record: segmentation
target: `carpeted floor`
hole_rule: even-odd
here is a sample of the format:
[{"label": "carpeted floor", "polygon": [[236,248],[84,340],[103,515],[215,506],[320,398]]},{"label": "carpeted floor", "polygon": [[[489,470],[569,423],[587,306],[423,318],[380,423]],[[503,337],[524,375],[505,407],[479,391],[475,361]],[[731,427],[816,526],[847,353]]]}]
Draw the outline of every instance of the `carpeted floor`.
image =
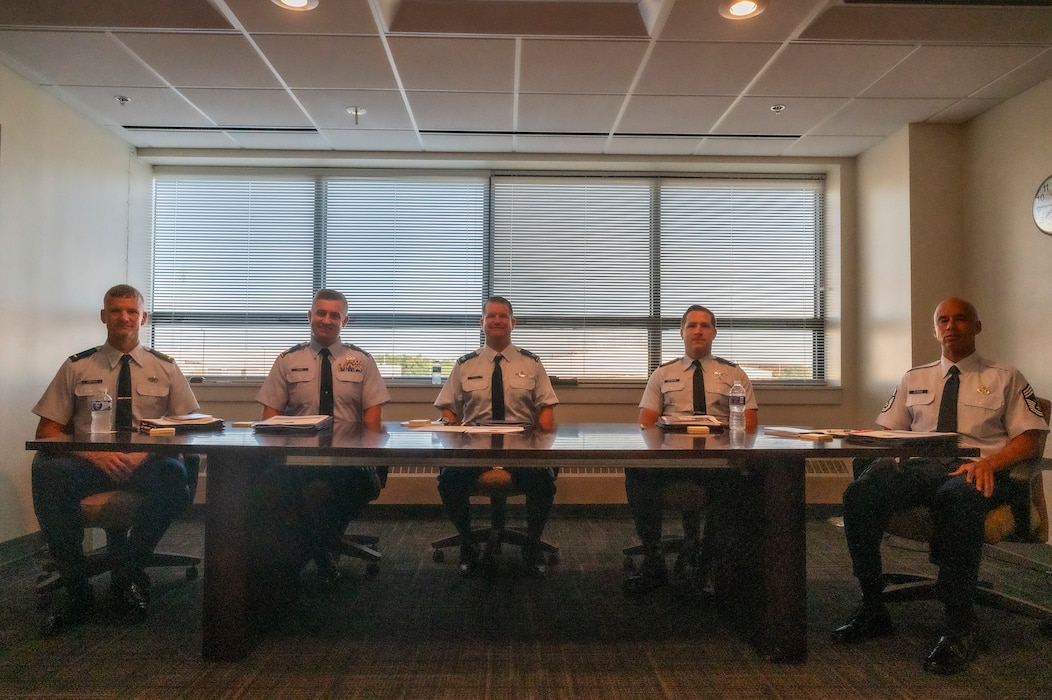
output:
[{"label": "carpeted floor", "polygon": [[[207,664],[200,659],[201,580],[186,581],[180,570],[153,569],[154,602],[149,619],[137,624],[100,615],[89,624],[60,636],[42,639],[38,631],[39,615],[29,590],[40,563],[29,557],[2,566],[0,584],[0,698],[332,698],[393,699],[554,698],[639,699],[662,698],[1052,698],[1052,640],[1038,635],[1036,621],[989,609],[979,610],[989,649],[964,673],[950,678],[923,673],[920,662],[939,633],[940,606],[930,603],[901,603],[892,610],[898,635],[849,648],[831,645],[827,634],[850,612],[856,598],[841,529],[828,519],[808,522],[808,662],[797,666],[763,663],[726,617],[684,589],[668,588],[640,602],[627,601],[620,593],[622,546],[635,541],[628,517],[553,517],[546,536],[562,546],[562,559],[541,582],[518,576],[516,554],[504,553],[501,570],[490,579],[463,580],[456,574],[455,555],[440,564],[432,562],[429,542],[450,532],[443,518],[427,511],[403,518],[375,512],[355,529],[380,535],[385,558],[377,575],[367,576],[362,562],[343,559],[344,578],[335,592],[306,591],[297,606],[274,620],[270,632],[244,662]],[[1052,597],[1051,565],[1022,566],[986,558],[982,576],[1039,601]],[[203,527],[198,518],[175,523],[160,549],[201,553]],[[928,571],[925,553],[908,548],[887,547],[888,568]],[[106,577],[99,577],[95,590],[105,593]]]}]

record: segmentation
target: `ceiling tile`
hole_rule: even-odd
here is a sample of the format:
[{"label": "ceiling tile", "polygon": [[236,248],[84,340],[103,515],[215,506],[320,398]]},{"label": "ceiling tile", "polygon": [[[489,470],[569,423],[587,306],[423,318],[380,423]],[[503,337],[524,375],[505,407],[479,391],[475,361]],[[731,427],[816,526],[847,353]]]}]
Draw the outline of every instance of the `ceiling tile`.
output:
[{"label": "ceiling tile", "polygon": [[462,152],[505,153],[513,152],[512,137],[500,135],[423,134],[422,138],[425,150],[429,152],[447,152],[451,153]]},{"label": "ceiling tile", "polygon": [[852,157],[879,144],[884,137],[880,136],[862,137],[832,136],[814,136],[808,135],[795,140],[784,150],[783,155],[797,157]]},{"label": "ceiling tile", "polygon": [[331,36],[268,35],[254,37],[257,43],[275,69],[290,88],[396,89],[397,85],[381,40],[375,37]]},{"label": "ceiling tile", "polygon": [[[910,47],[898,45],[866,46],[839,44],[822,45],[795,43],[785,47],[749,88],[748,94],[758,96],[855,97],[910,54]],[[854,70],[843,70],[846,65],[856,66]]]},{"label": "ceiling tile", "polygon": [[355,118],[347,112],[347,108],[355,106],[364,108],[367,112],[358,119],[358,126],[365,128],[379,128],[395,130],[410,129],[412,125],[401,93],[397,91],[371,90],[294,90],[294,94],[315,124],[322,128],[351,129],[355,128]]},{"label": "ceiling tile", "polygon": [[1008,99],[1040,83],[1052,75],[1052,48],[1047,48],[1038,55],[1032,59],[1013,69],[976,92],[972,97],[979,98],[993,98],[1001,100]]},{"label": "ceiling tile", "polygon": [[323,136],[317,133],[278,133],[256,132],[237,132],[229,134],[240,147],[248,149],[261,149],[270,150],[274,149],[295,150],[331,150],[332,146]]},{"label": "ceiling tile", "polygon": [[597,154],[602,153],[607,141],[606,137],[584,137],[580,136],[568,137],[558,137],[519,135],[514,138],[514,151],[522,153],[554,153]]},{"label": "ceiling tile", "polygon": [[390,39],[391,51],[405,89],[415,89],[511,92],[514,88],[515,62],[515,41],[503,39],[484,39],[408,38],[395,36]]},{"label": "ceiling tile", "polygon": [[522,94],[518,101],[518,117],[516,127],[517,131],[550,132],[594,132],[609,133],[624,100],[620,95],[552,95]]},{"label": "ceiling tile", "polygon": [[365,151],[417,151],[422,150],[421,142],[415,131],[408,130],[364,129],[325,129],[324,135],[334,148],[342,150]]},{"label": "ceiling tile", "polygon": [[679,0],[674,3],[661,35],[662,40],[692,41],[707,40],[711,41],[746,42],[782,41],[785,37],[790,36],[804,19],[828,3],[828,0],[771,0],[762,14],[750,20],[732,20],[722,17],[718,11],[722,0]]},{"label": "ceiling tile", "polygon": [[302,111],[284,90],[224,90],[201,88],[195,88],[181,91],[189,100],[220,126],[243,126],[250,127],[261,126],[274,127],[287,126],[295,128],[312,126]]},{"label": "ceiling tile", "polygon": [[623,94],[631,85],[647,46],[643,41],[570,41],[524,40],[522,44],[520,90],[524,92],[591,94]]},{"label": "ceiling tile", "polygon": [[[126,33],[116,37],[170,84],[176,87],[195,87],[272,88],[280,87],[280,83],[244,36],[229,34],[150,34]],[[195,56],[193,61],[185,60],[188,55]]]},{"label": "ceiling tile", "polygon": [[713,126],[731,105],[735,99],[729,96],[715,97],[690,97],[634,95],[630,100],[627,108],[617,128],[618,133],[665,134],[704,134],[709,132]]},{"label": "ceiling tile", "polygon": [[696,138],[627,137],[623,136],[617,136],[611,139],[605,152],[612,154],[639,155],[689,156],[693,154],[700,141]]},{"label": "ceiling tile", "polygon": [[693,43],[661,43],[655,47],[635,91],[639,94],[688,95],[735,95],[745,88],[778,48],[777,44],[762,43],[754,44]]},{"label": "ceiling tile", "polygon": [[[783,98],[747,97],[738,101],[712,131],[723,134],[749,134],[768,135],[785,134],[798,135],[806,133],[843,108],[850,100],[842,98]],[[772,111],[774,104],[785,106],[782,112]]]},{"label": "ceiling tile", "polygon": [[937,113],[927,121],[938,123],[964,123],[999,104],[1000,100],[992,99],[965,99],[957,102]]},{"label": "ceiling tile", "polygon": [[929,115],[940,112],[954,104],[955,100],[911,99],[854,99],[807,135],[838,136],[886,136],[894,133],[903,126],[907,124],[926,121]]},{"label": "ceiling tile", "polygon": [[1041,52],[1037,47],[943,46],[929,46],[919,48],[891,71],[863,93],[862,97],[935,98],[959,98],[968,97],[996,80],[1004,73],[1035,57]]},{"label": "ceiling tile", "polygon": [[[63,92],[103,117],[109,123],[130,126],[211,126],[212,122],[183,98],[178,92],[168,88],[107,88],[71,86],[62,88]],[[116,99],[117,94],[128,98],[128,102],[122,106]]]},{"label": "ceiling tile", "polygon": [[408,92],[407,97],[419,130],[512,131],[512,95],[494,93]]},{"label": "ceiling tile", "polygon": [[34,81],[64,85],[124,85],[145,87],[162,86],[163,82],[155,76],[109,35],[97,32],[0,31],[0,53],[5,54],[32,71]]},{"label": "ceiling tile", "polygon": [[257,33],[320,34],[328,35],[345,34],[379,35],[378,29],[368,0],[327,0],[320,2],[317,8],[307,12],[282,9],[272,2],[265,0],[224,0],[247,31]]},{"label": "ceiling tile", "polygon": [[702,141],[695,150],[695,155],[704,156],[735,156],[753,158],[757,157],[781,155],[796,139],[775,139],[753,138],[744,139],[734,138],[707,138]]},{"label": "ceiling tile", "polygon": [[140,28],[155,27],[173,29],[229,29],[230,25],[213,4],[204,0],[109,0],[4,0],[0,4],[0,26],[47,26],[117,28],[127,27]]}]

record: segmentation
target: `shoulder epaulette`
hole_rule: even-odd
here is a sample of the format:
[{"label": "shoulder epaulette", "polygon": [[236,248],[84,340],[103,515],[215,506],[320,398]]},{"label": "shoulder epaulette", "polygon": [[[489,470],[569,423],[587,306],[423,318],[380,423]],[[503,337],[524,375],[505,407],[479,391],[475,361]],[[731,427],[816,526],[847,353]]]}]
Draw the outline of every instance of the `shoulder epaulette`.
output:
[{"label": "shoulder epaulette", "polygon": [[663,367],[666,366],[671,365],[680,361],[680,357],[675,359],[671,360],[661,364],[659,367]]},{"label": "shoulder epaulette", "polygon": [[89,357],[99,351],[99,347],[93,347],[78,353],[70,356],[69,359],[72,362],[76,362],[82,359]]},{"label": "shoulder epaulette", "polygon": [[528,350],[522,348],[518,348],[519,352],[523,355],[532,359],[539,362],[540,358],[535,354]]},{"label": "shoulder epaulette", "polygon": [[458,358],[457,363],[458,364],[468,361],[478,356],[478,351],[473,351]]},{"label": "shoulder epaulette", "polygon": [[910,368],[906,373],[908,374],[911,372],[922,369],[930,368],[938,365],[942,360],[935,360],[935,361],[922,365]]},{"label": "shoulder epaulette", "polygon": [[370,356],[371,357],[370,353],[353,344],[349,343],[343,343],[343,347],[353,350],[362,354],[366,356]]},{"label": "shoulder epaulette", "polygon": [[731,361],[717,356],[713,356],[713,359],[720,363],[734,367],[738,367],[737,363]]},{"label": "shoulder epaulette", "polygon": [[304,342],[293,346],[280,354],[279,356],[283,357],[293,352],[304,348],[308,346],[310,342]]},{"label": "shoulder epaulette", "polygon": [[156,357],[166,362],[173,363],[175,362],[174,358],[155,349],[151,348],[147,348],[147,351]]}]

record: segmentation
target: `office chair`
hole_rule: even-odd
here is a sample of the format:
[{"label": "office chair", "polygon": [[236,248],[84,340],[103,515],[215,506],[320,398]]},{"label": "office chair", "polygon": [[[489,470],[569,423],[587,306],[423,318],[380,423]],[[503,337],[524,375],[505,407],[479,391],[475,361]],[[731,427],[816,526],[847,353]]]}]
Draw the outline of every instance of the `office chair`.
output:
[{"label": "office chair", "polygon": [[[489,497],[491,506],[490,512],[491,520],[489,527],[473,528],[472,533],[475,542],[484,543],[482,558],[485,562],[491,557],[500,553],[504,543],[524,548],[530,541],[525,529],[506,526],[506,502],[509,497],[524,495],[515,485],[509,472],[499,467],[483,471],[476,482],[472,496]],[[461,536],[457,534],[431,543],[433,562],[444,562],[444,549],[461,546]],[[542,539],[539,544],[548,564],[557,564],[559,557],[559,547]]]},{"label": "office chair", "polygon": [[[80,501],[80,513],[86,528],[102,529],[106,534],[106,545],[95,549],[87,554],[87,568],[89,578],[105,572],[111,572],[122,559],[122,547],[126,542],[128,530],[131,526],[136,512],[142,503],[142,496],[132,491],[118,489],[93,494]],[[197,579],[201,557],[173,553],[154,552],[146,567],[184,567],[187,580]],[[45,595],[66,585],[52,560],[43,564],[43,572],[37,576],[34,592],[42,602]],[[197,454],[187,454],[184,459],[191,502],[196,491],[200,469],[201,456]]]},{"label": "office chair", "polygon": [[[1007,502],[989,511],[984,524],[985,545],[995,545],[1001,541],[1046,542],[1048,532],[1047,511],[1044,507],[1040,481],[1041,457],[1018,465],[1011,470],[1012,488]],[[1042,627],[1052,633],[1052,609],[995,590],[989,582],[980,581],[976,601],[982,604],[1044,621]],[[904,573],[885,573],[886,586],[883,595],[885,602],[937,599],[935,577]],[[909,540],[929,542],[932,531],[932,521],[927,508],[918,507],[893,514],[886,533]],[[1050,419],[1052,404],[1048,399],[1038,398],[1037,402],[1043,413],[1047,424]],[[1041,444],[1043,454],[1045,442]]]},{"label": "office chair", "polygon": [[[674,576],[681,577],[688,571],[694,571],[693,583],[701,587],[707,586],[711,571],[713,558],[713,539],[714,527],[708,521],[702,531],[702,512],[709,503],[709,493],[706,488],[688,480],[678,480],[665,486],[662,491],[664,509],[681,512],[683,536],[663,536],[661,543],[663,556],[676,555],[673,571]],[[644,555],[644,545],[639,544],[623,548],[623,568],[626,573],[635,573],[639,567],[634,558]]]}]

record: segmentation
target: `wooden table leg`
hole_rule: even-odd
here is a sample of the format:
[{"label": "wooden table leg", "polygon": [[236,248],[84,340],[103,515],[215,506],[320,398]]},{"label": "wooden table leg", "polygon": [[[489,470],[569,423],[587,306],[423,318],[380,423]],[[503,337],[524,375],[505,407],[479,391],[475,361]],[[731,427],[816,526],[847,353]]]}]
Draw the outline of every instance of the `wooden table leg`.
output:
[{"label": "wooden table leg", "polygon": [[806,539],[805,494],[805,457],[782,457],[767,463],[763,471],[763,557],[765,605],[758,642],[761,654],[770,661],[785,663],[804,663],[807,658],[806,617]]},{"label": "wooden table leg", "polygon": [[252,465],[248,454],[214,453],[208,456],[203,588],[202,657],[210,661],[228,661],[244,659],[256,641],[252,621],[252,597],[250,587],[250,547],[248,527]]}]

